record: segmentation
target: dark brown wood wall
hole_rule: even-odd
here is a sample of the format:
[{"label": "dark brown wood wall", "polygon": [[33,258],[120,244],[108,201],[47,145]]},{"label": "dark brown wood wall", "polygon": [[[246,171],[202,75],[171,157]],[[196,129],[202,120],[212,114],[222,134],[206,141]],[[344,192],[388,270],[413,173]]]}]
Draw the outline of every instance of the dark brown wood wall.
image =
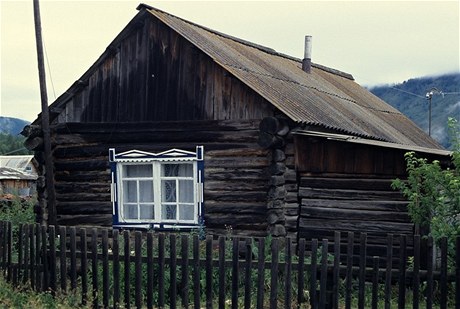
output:
[{"label": "dark brown wood wall", "polygon": [[[413,231],[413,226],[407,213],[407,202],[400,193],[391,189],[391,181],[397,177],[404,177],[404,151],[349,143],[309,137],[296,137],[296,163],[300,179],[298,196],[301,202],[299,221],[299,237],[333,238],[333,231],[368,232],[368,243],[381,244],[385,241],[387,233],[412,235]],[[385,253],[383,247],[373,246],[373,254],[379,255]]]},{"label": "dark brown wood wall", "polygon": [[165,122],[132,124],[124,123],[94,124],[70,123],[53,127],[53,137],[58,223],[66,225],[101,225],[110,226],[112,222],[112,208],[110,200],[110,172],[108,160],[108,148],[115,148],[118,153],[134,149],[151,152],[159,152],[174,148],[194,151],[197,144],[205,147],[205,225],[208,230],[223,233],[232,226],[233,234],[265,235],[267,227],[266,204],[268,185],[268,152],[257,145],[258,133],[258,121],[195,121],[191,122]]},{"label": "dark brown wood wall", "polygon": [[164,24],[151,16],[142,22],[132,26],[129,34],[117,44],[109,47],[102,63],[91,70],[88,81],[82,81],[82,86],[68,103],[58,118],[58,122],[137,122],[193,120],[258,119],[273,115],[274,108],[252,90],[224,70],[208,56]]}]

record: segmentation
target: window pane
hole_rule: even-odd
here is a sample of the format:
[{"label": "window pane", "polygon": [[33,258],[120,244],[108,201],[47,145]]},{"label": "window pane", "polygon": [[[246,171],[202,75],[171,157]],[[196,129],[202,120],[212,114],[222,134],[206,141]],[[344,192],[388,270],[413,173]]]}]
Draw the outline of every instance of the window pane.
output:
[{"label": "window pane", "polygon": [[176,200],[176,181],[174,180],[162,180],[161,190],[162,194],[162,202],[175,202]]},{"label": "window pane", "polygon": [[150,164],[140,164],[138,165],[123,165],[123,177],[153,177],[152,174],[152,165]]},{"label": "window pane", "polygon": [[193,177],[193,164],[163,164],[162,167],[162,176],[169,177]]},{"label": "window pane", "polygon": [[128,204],[124,204],[123,207],[123,215],[125,219],[138,219],[137,209],[137,205]]},{"label": "window pane", "polygon": [[175,205],[164,205],[163,203],[162,208],[162,219],[169,220],[175,220],[177,216],[176,217],[176,212],[177,206]]},{"label": "window pane", "polygon": [[140,219],[150,219],[148,220],[154,219],[154,205],[152,204],[148,204],[150,205],[140,205]]},{"label": "window pane", "polygon": [[194,202],[194,185],[193,180],[179,180],[179,202],[192,203]]},{"label": "window pane", "polygon": [[179,219],[182,220],[194,220],[195,216],[194,213],[194,205],[179,204],[180,209],[179,214]]},{"label": "window pane", "polygon": [[123,181],[123,201],[124,203],[133,202],[137,202],[137,186],[136,181]]},{"label": "window pane", "polygon": [[154,200],[153,181],[139,181],[139,193],[140,197],[139,198],[139,202],[153,202]]}]

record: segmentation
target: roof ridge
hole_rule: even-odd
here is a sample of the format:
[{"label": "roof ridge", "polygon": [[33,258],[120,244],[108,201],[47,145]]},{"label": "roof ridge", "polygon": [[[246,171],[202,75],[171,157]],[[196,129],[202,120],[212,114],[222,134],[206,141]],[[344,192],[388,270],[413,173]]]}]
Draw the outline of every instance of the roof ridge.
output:
[{"label": "roof ridge", "polygon": [[[170,16],[178,19],[189,24],[200,28],[217,35],[234,41],[257,49],[275,56],[282,57],[297,62],[302,63],[302,59],[279,52],[272,48],[239,38],[210,28],[196,23],[177,16],[143,3],[138,5],[137,10],[141,10],[144,9],[157,11]],[[318,69],[352,80],[355,78],[351,74],[335,69],[324,66],[316,63],[312,63],[312,66]]]}]

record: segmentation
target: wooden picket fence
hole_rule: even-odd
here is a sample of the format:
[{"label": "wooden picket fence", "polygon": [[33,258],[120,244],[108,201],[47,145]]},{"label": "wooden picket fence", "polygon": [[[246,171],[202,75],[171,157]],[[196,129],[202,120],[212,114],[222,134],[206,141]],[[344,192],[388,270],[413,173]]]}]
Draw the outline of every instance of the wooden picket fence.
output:
[{"label": "wooden picket fence", "polygon": [[460,237],[456,238],[455,261],[448,261],[448,242],[443,238],[439,244],[440,254],[434,253],[433,238],[422,239],[418,236],[413,237],[413,247],[407,247],[407,236],[387,235],[385,256],[367,256],[367,234],[335,233],[330,240],[275,238],[249,238],[207,235],[203,240],[198,235],[87,228],[43,226],[36,224],[24,224],[14,228],[10,222],[0,221],[0,270],[7,280],[16,285],[29,285],[33,290],[77,295],[82,305],[109,308],[309,308],[460,308]]}]

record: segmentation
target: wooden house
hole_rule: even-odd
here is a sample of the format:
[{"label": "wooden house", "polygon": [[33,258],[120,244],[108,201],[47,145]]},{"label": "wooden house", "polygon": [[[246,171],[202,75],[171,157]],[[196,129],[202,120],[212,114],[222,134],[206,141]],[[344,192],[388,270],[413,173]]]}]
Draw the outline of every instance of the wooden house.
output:
[{"label": "wooden house", "polygon": [[[332,231],[365,231],[378,238],[388,232],[409,234],[413,232],[402,196],[390,188],[391,179],[405,176],[404,152],[412,150],[434,158],[447,158],[450,154],[401,113],[356,83],[351,75],[311,62],[309,56],[299,59],[195,24],[146,5],[139,5],[138,13],[113,41],[95,63],[49,107],[54,181],[55,200],[48,200],[44,185],[40,189],[40,216],[45,223],[52,213],[57,224],[135,227],[158,229],[205,228],[209,231],[223,233],[231,229],[233,234],[314,236],[329,237]],[[44,175],[40,117],[23,132],[28,138],[25,144],[34,151]]]},{"label": "wooden house", "polygon": [[0,156],[0,196],[4,196],[10,194],[21,196],[32,196],[35,192],[37,176],[37,164],[32,155],[15,155],[13,156]]}]

